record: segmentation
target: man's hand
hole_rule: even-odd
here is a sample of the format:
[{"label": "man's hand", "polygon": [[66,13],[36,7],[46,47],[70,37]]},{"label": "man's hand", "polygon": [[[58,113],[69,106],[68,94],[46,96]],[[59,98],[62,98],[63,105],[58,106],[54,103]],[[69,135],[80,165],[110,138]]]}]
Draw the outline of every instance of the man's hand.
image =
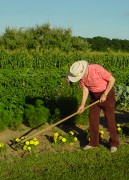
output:
[{"label": "man's hand", "polygon": [[84,112],[84,106],[81,105],[78,109],[77,113],[80,114]]},{"label": "man's hand", "polygon": [[102,94],[99,100],[100,103],[106,101],[107,95],[103,94]]}]

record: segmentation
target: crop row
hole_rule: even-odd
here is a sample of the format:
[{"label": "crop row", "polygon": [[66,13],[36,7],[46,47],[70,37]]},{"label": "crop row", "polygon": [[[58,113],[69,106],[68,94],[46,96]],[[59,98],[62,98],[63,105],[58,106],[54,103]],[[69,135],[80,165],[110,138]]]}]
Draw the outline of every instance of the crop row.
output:
[{"label": "crop row", "polygon": [[13,52],[2,50],[0,52],[0,65],[1,69],[3,69],[10,68],[8,69],[20,68],[49,69],[58,68],[62,68],[69,67],[73,62],[77,60],[84,59],[88,61],[90,63],[97,63],[104,66],[105,68],[109,69],[114,67],[117,68],[122,69],[126,69],[129,65],[129,54],[125,53],[101,53],[89,52],[75,51],[71,51],[67,53],[59,50],[54,49],[56,50],[50,49],[52,50],[45,50],[41,52],[31,51],[32,52],[18,50]]}]

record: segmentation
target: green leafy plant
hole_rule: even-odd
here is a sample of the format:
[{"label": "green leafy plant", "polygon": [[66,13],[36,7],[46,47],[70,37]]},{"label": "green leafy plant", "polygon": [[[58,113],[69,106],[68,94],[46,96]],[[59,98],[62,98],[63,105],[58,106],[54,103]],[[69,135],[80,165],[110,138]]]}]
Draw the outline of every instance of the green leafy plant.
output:
[{"label": "green leafy plant", "polygon": [[5,105],[1,102],[0,103],[0,131],[1,131],[5,130],[8,126],[9,120],[9,111],[5,109]]},{"label": "green leafy plant", "polygon": [[41,100],[36,100],[34,105],[28,104],[26,104],[25,113],[25,118],[26,122],[31,126],[29,127],[35,128],[45,123],[49,117],[50,113],[49,109],[45,107],[43,101]]},{"label": "green leafy plant", "polygon": [[129,108],[129,86],[127,86],[119,85],[115,87],[116,97],[116,104],[119,109],[122,108],[120,109],[128,110]]}]

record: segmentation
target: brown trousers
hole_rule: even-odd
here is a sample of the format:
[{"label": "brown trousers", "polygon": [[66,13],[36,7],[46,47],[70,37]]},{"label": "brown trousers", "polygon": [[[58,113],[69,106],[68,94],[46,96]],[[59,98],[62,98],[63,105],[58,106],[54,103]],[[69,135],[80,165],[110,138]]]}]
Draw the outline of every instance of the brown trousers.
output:
[{"label": "brown trousers", "polygon": [[[109,146],[111,147],[113,146],[117,147],[119,145],[119,141],[116,128],[115,115],[115,93],[114,88],[112,88],[109,93],[105,102],[99,103],[96,104],[91,107],[90,108],[89,113],[89,117],[90,125],[89,123],[90,129],[90,141],[89,145],[96,147],[99,146],[99,127],[100,111],[102,110],[104,112],[105,118],[106,119],[109,131],[110,138],[109,142]],[[90,92],[91,102],[92,103],[99,99],[103,92],[99,93],[96,93]]]}]

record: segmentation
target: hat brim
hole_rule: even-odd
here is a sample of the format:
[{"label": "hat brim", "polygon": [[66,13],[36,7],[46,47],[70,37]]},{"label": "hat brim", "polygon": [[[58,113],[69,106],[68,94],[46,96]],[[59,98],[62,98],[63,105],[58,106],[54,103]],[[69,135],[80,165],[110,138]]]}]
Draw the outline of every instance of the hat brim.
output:
[{"label": "hat brim", "polygon": [[88,62],[84,60],[82,60],[77,62],[83,63],[82,64],[84,67],[84,69],[80,76],[72,76],[74,75],[69,72],[68,75],[68,79],[72,82],[78,82],[81,78],[82,80],[82,78],[84,75],[88,66]]}]

